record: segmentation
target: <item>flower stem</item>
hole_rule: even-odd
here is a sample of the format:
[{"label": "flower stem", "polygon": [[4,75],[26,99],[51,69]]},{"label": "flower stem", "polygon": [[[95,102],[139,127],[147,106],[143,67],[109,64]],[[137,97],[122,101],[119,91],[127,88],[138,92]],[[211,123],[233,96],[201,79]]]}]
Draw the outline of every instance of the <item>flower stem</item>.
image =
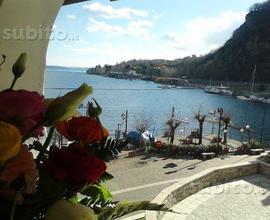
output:
[{"label": "flower stem", "polygon": [[9,220],[13,220],[14,219],[15,211],[16,206],[18,197],[19,195],[19,191],[17,191],[15,196],[11,211]]},{"label": "flower stem", "polygon": [[36,160],[37,162],[38,165],[39,163],[43,157],[44,153],[45,153],[53,137],[54,131],[55,131],[55,127],[51,127],[50,129],[47,137],[41,151],[40,152]]},{"label": "flower stem", "polygon": [[50,143],[52,138],[53,138],[54,130],[55,132],[55,127],[51,127],[49,131],[49,133],[43,146],[43,148],[47,148],[48,147]]},{"label": "flower stem", "polygon": [[14,78],[10,87],[11,91],[13,89],[18,78],[19,77],[14,77]]}]

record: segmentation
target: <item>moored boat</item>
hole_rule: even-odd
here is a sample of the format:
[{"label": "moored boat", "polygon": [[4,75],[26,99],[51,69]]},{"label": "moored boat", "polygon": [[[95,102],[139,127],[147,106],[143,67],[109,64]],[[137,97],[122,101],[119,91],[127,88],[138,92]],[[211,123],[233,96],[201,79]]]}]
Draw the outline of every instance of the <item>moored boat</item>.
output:
[{"label": "moored boat", "polygon": [[208,93],[223,95],[229,95],[229,96],[233,95],[233,91],[229,88],[231,87],[222,86],[222,85],[220,86],[209,86],[205,87],[205,92]]},{"label": "moored boat", "polygon": [[246,96],[236,96],[237,99],[246,101],[250,101],[251,100],[250,97]]}]

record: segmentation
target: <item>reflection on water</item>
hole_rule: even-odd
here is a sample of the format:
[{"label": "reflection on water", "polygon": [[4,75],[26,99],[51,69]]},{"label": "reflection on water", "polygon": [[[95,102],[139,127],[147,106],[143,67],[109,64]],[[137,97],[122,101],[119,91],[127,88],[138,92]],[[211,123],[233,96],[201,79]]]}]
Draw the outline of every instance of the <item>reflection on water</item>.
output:
[{"label": "reflection on water", "polygon": [[[183,119],[188,117],[189,121],[188,125],[183,125],[176,133],[184,132],[189,133],[197,127],[197,123],[194,119],[194,115],[200,108],[202,112],[207,113],[211,110],[220,107],[224,108],[225,112],[231,115],[233,124],[239,127],[249,124],[253,130],[253,134],[259,138],[261,130],[264,108],[266,108],[266,113],[264,135],[265,140],[270,140],[270,105],[264,106],[264,104],[238,100],[233,97],[208,94],[202,90],[196,89],[193,90],[189,89],[158,89],[156,84],[152,82],[136,80],[121,80],[85,74],[85,71],[76,69],[68,70],[50,67],[46,69],[45,97],[55,97],[65,94],[71,88],[79,87],[84,82],[93,86],[94,90],[93,97],[102,105],[103,109],[102,121],[112,133],[117,129],[118,123],[122,122],[121,114],[127,110],[129,111],[128,125],[129,131],[135,128],[135,118],[143,114],[146,118],[151,118],[152,124],[152,129],[158,135],[162,135],[166,127],[165,123],[169,116],[173,105],[175,108],[176,116]],[[205,122],[205,133],[210,133],[213,125]],[[239,138],[239,133],[230,129],[228,134],[232,137]],[[215,131],[217,134],[217,126],[215,126]],[[88,100],[85,100],[85,106]],[[68,88],[68,89],[59,89],[61,88]],[[86,110],[81,109],[82,112]]]}]

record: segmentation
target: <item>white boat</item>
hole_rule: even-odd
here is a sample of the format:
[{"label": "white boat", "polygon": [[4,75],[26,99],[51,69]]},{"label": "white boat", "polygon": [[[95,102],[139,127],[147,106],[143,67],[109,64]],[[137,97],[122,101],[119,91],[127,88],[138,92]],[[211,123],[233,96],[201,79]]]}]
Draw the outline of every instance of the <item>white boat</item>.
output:
[{"label": "white boat", "polygon": [[270,98],[268,98],[263,101],[263,102],[267,104],[270,104]]},{"label": "white boat", "polygon": [[264,98],[253,95],[251,95],[249,96],[251,101],[258,102],[263,102],[266,100]]},{"label": "white boat", "polygon": [[236,96],[237,99],[245,101],[250,101],[251,100],[250,97],[246,96]]},{"label": "white boat", "polygon": [[255,64],[252,77],[252,82],[250,94],[249,96],[237,96],[238,99],[248,101],[258,102],[269,103],[270,105],[270,99],[266,99],[262,97],[257,97],[259,96],[254,95],[254,91],[255,77],[257,68],[257,64],[256,66]]},{"label": "white boat", "polygon": [[170,89],[173,88],[169,85],[158,85],[158,88],[166,89]]},{"label": "white boat", "polygon": [[261,97],[259,97],[255,95],[254,94],[254,88],[255,80],[255,76],[257,69],[257,65],[255,65],[254,68],[252,80],[251,91],[251,95],[249,97],[251,101],[258,102],[264,102],[265,99]]},{"label": "white boat", "polygon": [[208,93],[223,95],[229,95],[229,96],[233,95],[233,91],[229,89],[231,88],[224,86],[222,86],[222,83],[221,86],[209,86],[205,87],[205,92]]}]

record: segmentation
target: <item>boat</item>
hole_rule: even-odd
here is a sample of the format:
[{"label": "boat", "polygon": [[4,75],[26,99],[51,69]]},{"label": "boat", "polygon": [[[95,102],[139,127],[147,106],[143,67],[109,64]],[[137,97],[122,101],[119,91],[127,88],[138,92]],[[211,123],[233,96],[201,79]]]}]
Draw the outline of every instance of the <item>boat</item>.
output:
[{"label": "boat", "polygon": [[182,86],[178,86],[175,88],[179,89],[183,89],[183,87]]},{"label": "boat", "polygon": [[236,96],[237,99],[245,101],[250,101],[251,100],[249,96]]},{"label": "boat", "polygon": [[219,86],[209,86],[205,87],[205,91],[206,93],[217,94],[222,95],[226,95],[230,96],[233,95],[233,91],[229,88],[231,87],[223,86],[222,84]]},{"label": "boat", "polygon": [[268,98],[264,100],[263,103],[270,104],[270,98]]},{"label": "boat", "polygon": [[257,69],[257,65],[255,64],[252,77],[252,81],[250,95],[248,96],[237,96],[238,99],[248,101],[259,102],[266,103],[270,104],[270,98],[266,99],[262,97],[257,97],[259,96],[254,95],[254,91],[255,77]]},{"label": "boat", "polygon": [[251,101],[258,102],[263,102],[266,100],[264,98],[253,95],[251,95],[249,96]]},{"label": "boat", "polygon": [[173,88],[169,85],[158,85],[158,88],[166,89],[170,89]]}]

